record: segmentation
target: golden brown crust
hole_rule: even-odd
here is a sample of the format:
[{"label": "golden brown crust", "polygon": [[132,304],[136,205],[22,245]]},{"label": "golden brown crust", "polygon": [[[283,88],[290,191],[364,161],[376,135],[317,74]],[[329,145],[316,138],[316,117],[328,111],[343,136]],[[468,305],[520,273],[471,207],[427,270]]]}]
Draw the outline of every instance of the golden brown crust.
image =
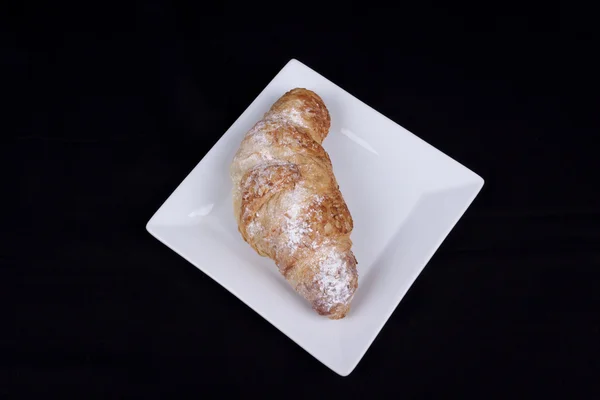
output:
[{"label": "golden brown crust", "polygon": [[284,94],[246,135],[231,165],[231,176],[234,186],[233,197],[235,215],[241,235],[259,254],[273,259],[283,275],[298,292],[309,301],[317,312],[332,319],[343,318],[348,312],[351,300],[358,285],[356,260],[351,250],[350,234],[353,228],[353,221],[337,184],[329,157],[321,145],[329,130],[330,116],[321,98],[310,90],[296,88]]},{"label": "golden brown crust", "polygon": [[282,115],[286,117],[290,111],[296,110],[300,110],[302,120],[309,130],[311,137],[320,145],[327,135],[330,127],[330,115],[322,99],[315,92],[301,88],[297,88],[291,90],[283,95],[279,100],[274,103],[269,112],[265,115],[265,119],[269,119],[272,115]]}]

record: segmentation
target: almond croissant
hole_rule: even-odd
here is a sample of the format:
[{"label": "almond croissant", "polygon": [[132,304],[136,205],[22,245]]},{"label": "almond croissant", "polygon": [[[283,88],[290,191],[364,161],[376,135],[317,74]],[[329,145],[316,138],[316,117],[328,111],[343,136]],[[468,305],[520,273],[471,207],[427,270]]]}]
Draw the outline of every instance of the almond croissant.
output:
[{"label": "almond croissant", "polygon": [[353,222],[333,173],[330,158],[321,145],[329,130],[330,118],[327,108],[320,97],[310,90],[296,88],[284,94],[245,136],[230,168],[234,188],[233,192],[234,212],[241,235],[259,254],[273,259],[286,280],[306,299],[319,314],[334,319],[343,318],[349,310],[352,298],[358,285],[357,262],[351,250],[350,234],[353,228]]}]

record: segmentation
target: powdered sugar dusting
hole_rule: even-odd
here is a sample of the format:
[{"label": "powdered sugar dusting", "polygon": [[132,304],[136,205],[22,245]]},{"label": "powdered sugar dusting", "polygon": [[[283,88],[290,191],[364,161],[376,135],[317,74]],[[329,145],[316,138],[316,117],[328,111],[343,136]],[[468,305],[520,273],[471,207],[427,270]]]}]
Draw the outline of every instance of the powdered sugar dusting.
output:
[{"label": "powdered sugar dusting", "polygon": [[353,293],[351,289],[351,281],[352,277],[348,270],[347,262],[345,260],[342,253],[334,247],[329,247],[322,249],[324,250],[319,258],[319,268],[316,278],[318,285],[322,295],[323,306],[328,310],[337,304],[346,304],[348,300],[352,297]]},{"label": "powdered sugar dusting", "polygon": [[284,210],[284,219],[282,229],[282,236],[281,245],[285,249],[292,255],[297,251],[300,246],[307,246],[314,250],[319,249],[319,232],[313,232],[309,221],[322,211],[317,207],[323,202],[324,198],[322,195],[315,195],[303,186],[302,182],[299,182],[293,190],[283,195],[280,206]]},{"label": "powdered sugar dusting", "polygon": [[[268,161],[293,155],[293,151],[288,147],[283,147],[273,146],[273,140],[270,135],[270,131],[266,125],[265,121],[261,121],[252,128],[246,135],[249,139],[249,143],[248,150],[253,153],[248,157],[256,156],[260,157],[261,161]],[[274,127],[282,127],[282,121],[277,120],[268,122]]]},{"label": "powdered sugar dusting", "polygon": [[246,135],[246,136],[251,138],[253,145],[267,146],[271,144],[271,139],[270,141],[268,137],[264,128],[265,126],[265,122],[261,121],[254,126]]},{"label": "powdered sugar dusting", "polygon": [[303,117],[303,113],[294,107],[289,107],[270,114],[267,117],[268,120],[279,121],[290,124],[306,128],[308,127]]},{"label": "powdered sugar dusting", "polygon": [[311,194],[301,185],[297,185],[293,190],[283,197],[281,205],[284,210],[284,219],[283,234],[285,238],[283,244],[291,254],[295,253],[302,242],[305,236],[313,231],[306,219],[308,215],[307,210],[307,198]]},{"label": "powdered sugar dusting", "polygon": [[254,219],[248,225],[246,229],[246,231],[249,237],[252,238],[260,234],[264,230],[263,226]]}]

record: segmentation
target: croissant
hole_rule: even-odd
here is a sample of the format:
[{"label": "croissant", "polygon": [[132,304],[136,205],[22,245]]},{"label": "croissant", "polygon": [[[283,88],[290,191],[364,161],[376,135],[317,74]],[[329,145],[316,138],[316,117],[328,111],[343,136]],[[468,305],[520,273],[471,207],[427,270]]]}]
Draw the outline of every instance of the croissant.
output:
[{"label": "croissant", "polygon": [[350,234],[353,228],[353,221],[333,173],[330,158],[321,145],[329,130],[330,116],[325,104],[317,94],[307,89],[296,88],[284,94],[245,136],[231,164],[230,173],[233,184],[234,212],[242,238],[259,254],[273,259],[281,273],[297,292],[310,302],[315,312],[333,319],[343,318],[349,311],[351,301],[358,285],[357,262],[352,252]]}]

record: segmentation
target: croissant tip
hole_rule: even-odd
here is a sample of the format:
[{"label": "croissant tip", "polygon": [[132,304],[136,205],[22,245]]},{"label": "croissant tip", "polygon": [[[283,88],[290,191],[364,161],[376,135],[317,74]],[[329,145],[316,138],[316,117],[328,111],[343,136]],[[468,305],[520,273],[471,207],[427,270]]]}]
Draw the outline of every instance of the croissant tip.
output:
[{"label": "croissant tip", "polygon": [[337,320],[342,319],[346,317],[350,309],[350,305],[346,305],[348,306],[338,306],[332,313],[327,315],[328,318],[332,320]]}]

